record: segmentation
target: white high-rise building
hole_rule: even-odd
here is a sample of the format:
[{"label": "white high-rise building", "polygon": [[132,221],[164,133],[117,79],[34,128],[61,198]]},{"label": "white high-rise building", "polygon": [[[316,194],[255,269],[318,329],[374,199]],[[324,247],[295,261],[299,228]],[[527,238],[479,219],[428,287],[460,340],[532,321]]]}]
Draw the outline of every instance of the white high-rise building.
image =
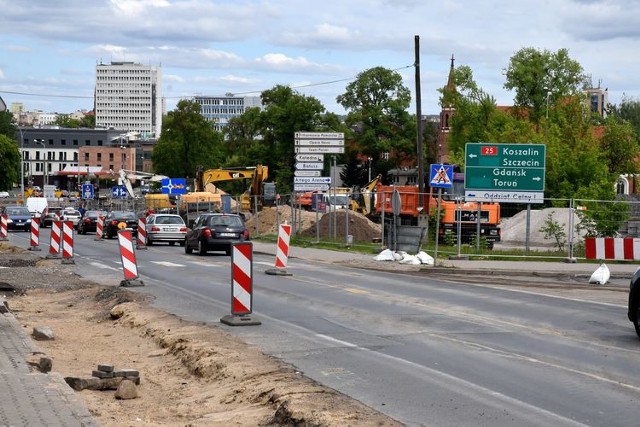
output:
[{"label": "white high-rise building", "polygon": [[161,132],[164,109],[164,101],[161,88],[161,68],[148,66],[131,62],[112,62],[108,64],[99,63],[96,67],[95,107],[96,117],[96,127],[109,128],[139,133],[141,138],[150,137],[159,137]]},{"label": "white high-rise building", "polygon": [[237,97],[231,94],[227,94],[223,96],[205,96],[201,95],[195,96],[194,100],[201,105],[201,114],[207,121],[211,122],[216,130],[221,131],[228,125],[230,119],[242,115],[247,109],[255,107],[263,108],[260,96],[241,96]]}]

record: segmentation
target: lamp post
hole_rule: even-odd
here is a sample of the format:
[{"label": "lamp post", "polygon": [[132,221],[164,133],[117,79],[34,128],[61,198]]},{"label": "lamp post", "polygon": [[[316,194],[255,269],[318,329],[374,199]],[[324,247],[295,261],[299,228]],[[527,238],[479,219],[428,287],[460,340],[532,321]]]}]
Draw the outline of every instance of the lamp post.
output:
[{"label": "lamp post", "polygon": [[45,144],[43,139],[34,139],[34,142],[42,145],[43,149],[44,162],[43,163],[44,168],[43,173],[43,192],[44,190],[44,186],[49,184],[48,183],[48,173],[47,168],[48,164],[47,155]]},{"label": "lamp post", "polygon": [[372,157],[368,157],[368,182],[371,182],[371,163],[373,159]]},{"label": "lamp post", "polygon": [[24,139],[22,130],[18,125],[18,129],[20,134],[20,154],[21,158],[20,165],[21,171],[20,178],[21,198],[23,204],[24,202],[24,198],[25,194],[24,189],[24,162],[23,141]]}]

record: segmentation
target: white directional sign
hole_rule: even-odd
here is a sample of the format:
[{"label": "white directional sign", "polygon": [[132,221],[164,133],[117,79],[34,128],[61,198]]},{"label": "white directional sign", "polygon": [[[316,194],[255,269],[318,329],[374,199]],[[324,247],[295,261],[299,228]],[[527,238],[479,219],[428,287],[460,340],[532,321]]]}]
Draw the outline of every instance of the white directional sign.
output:
[{"label": "white directional sign", "polygon": [[294,146],[295,153],[334,153],[339,154],[344,153],[344,146],[338,146],[340,147],[334,146]]},{"label": "white directional sign", "polygon": [[330,184],[331,182],[331,177],[294,177],[294,184]]},{"label": "white directional sign", "polygon": [[344,140],[336,139],[294,139],[294,145],[299,146],[344,146]]},{"label": "white directional sign", "polygon": [[329,184],[294,184],[294,191],[325,191],[329,190]]},{"label": "white directional sign", "polygon": [[294,132],[294,139],[339,139],[344,140],[344,133],[340,132]]},{"label": "white directional sign", "polygon": [[298,162],[323,162],[324,160],[324,155],[322,154],[297,154],[294,159]]},{"label": "white directional sign", "polygon": [[294,176],[305,177],[317,177],[321,176],[322,171],[320,170],[298,170],[294,171]]},{"label": "white directional sign", "polygon": [[322,170],[324,166],[324,164],[323,163],[315,162],[296,162],[295,167],[296,169],[301,170]]}]

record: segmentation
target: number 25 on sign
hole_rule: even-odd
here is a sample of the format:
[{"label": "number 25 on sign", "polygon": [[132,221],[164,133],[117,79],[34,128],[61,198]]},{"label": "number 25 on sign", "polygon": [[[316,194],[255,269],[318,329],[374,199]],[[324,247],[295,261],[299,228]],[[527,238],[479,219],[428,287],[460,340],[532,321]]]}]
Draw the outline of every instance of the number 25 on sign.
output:
[{"label": "number 25 on sign", "polygon": [[496,146],[482,146],[481,149],[481,155],[490,156],[494,156],[498,154],[498,151]]}]

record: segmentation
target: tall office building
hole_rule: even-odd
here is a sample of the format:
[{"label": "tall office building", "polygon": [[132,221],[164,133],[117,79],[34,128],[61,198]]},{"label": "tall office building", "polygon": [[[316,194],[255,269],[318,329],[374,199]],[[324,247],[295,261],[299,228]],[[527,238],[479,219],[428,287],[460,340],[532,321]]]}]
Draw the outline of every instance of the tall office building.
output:
[{"label": "tall office building", "polygon": [[229,119],[242,115],[248,108],[257,107],[262,108],[261,98],[258,96],[253,96],[237,97],[230,94],[223,96],[195,96],[195,101],[201,105],[201,114],[207,121],[212,122],[216,130],[221,131],[229,123]]},{"label": "tall office building", "polygon": [[95,106],[96,118],[96,127],[109,128],[139,133],[141,138],[150,137],[159,137],[161,131],[164,108],[164,101],[161,88],[161,68],[148,66],[131,62],[112,62],[108,64],[98,63],[96,68]]}]

